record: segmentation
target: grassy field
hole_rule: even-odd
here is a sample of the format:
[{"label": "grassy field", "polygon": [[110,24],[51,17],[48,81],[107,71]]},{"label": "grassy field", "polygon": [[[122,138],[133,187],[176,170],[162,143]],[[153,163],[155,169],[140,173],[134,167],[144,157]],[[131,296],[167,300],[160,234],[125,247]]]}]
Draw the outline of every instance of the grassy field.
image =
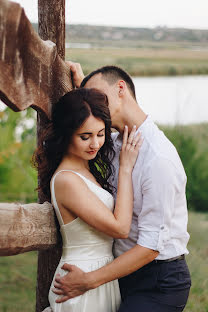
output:
[{"label": "grassy field", "polygon": [[208,55],[207,50],[203,49],[196,50],[198,49],[179,48],[177,47],[173,48],[161,47],[157,49],[149,47],[141,48],[113,48],[105,47],[107,48],[100,47],[102,48],[81,49],[75,48],[66,49],[66,59],[81,63],[85,74],[87,74],[93,70],[104,65],[116,65],[122,67],[133,76],[150,76],[169,75],[167,76],[182,75],[208,74]]},{"label": "grassy field", "polygon": [[31,252],[16,256],[8,257],[0,257],[0,312],[30,312],[35,311],[35,298],[36,278],[37,256],[35,252]]},{"label": "grassy field", "polygon": [[191,236],[189,245],[188,247],[191,255],[187,256],[187,261],[189,266],[192,278],[192,286],[190,295],[189,299],[185,312],[208,312],[208,261],[207,263],[208,251],[207,237],[208,229],[208,214],[196,213],[191,212],[189,215],[189,231]]},{"label": "grassy field", "polygon": [[[35,252],[31,252],[20,255],[11,257],[0,257],[0,312],[30,312],[35,311],[35,295],[36,273],[36,268],[37,256]],[[187,258],[192,277],[192,287],[188,303],[185,312],[208,312],[208,267],[207,263],[208,253],[207,237],[208,227],[208,213],[199,213],[189,212],[189,231],[191,235],[189,246],[190,254]]]}]

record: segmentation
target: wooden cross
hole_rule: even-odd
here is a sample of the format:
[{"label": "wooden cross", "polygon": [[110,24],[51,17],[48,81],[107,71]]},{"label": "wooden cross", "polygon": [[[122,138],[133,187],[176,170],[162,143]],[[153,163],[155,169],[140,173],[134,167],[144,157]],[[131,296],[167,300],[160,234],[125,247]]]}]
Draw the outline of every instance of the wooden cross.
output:
[{"label": "wooden cross", "polygon": [[[35,32],[20,5],[6,0],[0,0],[0,99],[14,111],[21,111],[29,107],[31,107],[38,111],[37,126],[37,133],[39,134],[47,121],[50,117],[52,105],[64,94],[72,89],[72,84],[69,66],[64,63],[65,49],[65,0],[38,0],[39,24],[39,32],[40,38]],[[38,263],[37,291],[36,312],[41,312],[44,308],[48,306],[48,293],[54,272],[59,260],[61,250],[60,245],[57,245],[57,232],[54,219],[54,214],[53,209],[50,203],[38,204],[38,203],[23,205],[1,203],[0,206],[0,256],[18,254],[26,251],[35,250],[39,250]],[[43,203],[47,198],[39,198],[39,202]]]}]

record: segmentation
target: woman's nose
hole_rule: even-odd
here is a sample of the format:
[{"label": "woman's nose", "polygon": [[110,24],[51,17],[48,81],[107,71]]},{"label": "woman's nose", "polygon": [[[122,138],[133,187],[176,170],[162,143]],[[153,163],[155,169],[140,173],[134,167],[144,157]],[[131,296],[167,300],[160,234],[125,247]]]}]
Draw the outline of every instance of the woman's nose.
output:
[{"label": "woman's nose", "polygon": [[93,148],[99,148],[99,142],[97,138],[98,137],[94,138],[93,139],[91,142],[90,147]]}]

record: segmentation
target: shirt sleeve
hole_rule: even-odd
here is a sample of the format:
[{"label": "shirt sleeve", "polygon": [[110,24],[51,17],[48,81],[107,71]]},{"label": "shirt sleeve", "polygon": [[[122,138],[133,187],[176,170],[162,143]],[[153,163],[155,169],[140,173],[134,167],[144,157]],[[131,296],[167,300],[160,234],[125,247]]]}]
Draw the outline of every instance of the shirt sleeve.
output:
[{"label": "shirt sleeve", "polygon": [[143,173],[142,184],[142,193],[143,199],[141,212],[138,217],[138,237],[137,244],[147,248],[161,252],[164,250],[165,246],[170,240],[170,236],[171,216],[173,215],[176,195],[179,186],[179,182],[177,176],[177,171],[172,162],[161,157],[156,157],[148,166]]}]

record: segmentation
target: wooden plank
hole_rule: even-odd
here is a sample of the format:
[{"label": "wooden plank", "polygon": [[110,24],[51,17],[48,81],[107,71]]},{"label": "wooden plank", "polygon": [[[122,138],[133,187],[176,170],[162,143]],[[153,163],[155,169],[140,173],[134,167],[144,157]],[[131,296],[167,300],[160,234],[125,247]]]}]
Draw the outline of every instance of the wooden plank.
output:
[{"label": "wooden plank", "polygon": [[43,204],[39,204],[35,203],[27,204],[4,203],[0,203],[0,256],[9,256],[14,255],[25,252],[35,250],[43,250],[47,249],[52,248],[57,244],[57,231],[54,214],[53,208],[51,204],[47,202]]},{"label": "wooden plank", "polygon": [[[23,110],[30,106],[37,110],[42,111],[45,115],[50,116],[51,104],[55,103],[64,94],[72,89],[71,77],[69,68],[64,62],[58,54],[55,44],[51,41],[43,41],[38,35],[33,28],[19,4],[5,0],[0,0],[0,92],[0,99],[7,105],[15,111]],[[39,2],[47,3],[51,9],[49,12],[51,17],[50,23],[54,24],[53,32],[58,19],[58,11],[56,10],[63,1],[42,0]],[[63,57],[63,46],[58,49]],[[52,9],[56,15],[55,18],[52,18]],[[59,31],[62,42],[63,32]],[[63,20],[58,29],[63,26]],[[50,24],[48,24],[47,28],[50,28]],[[59,42],[57,38],[56,42]]]}]

